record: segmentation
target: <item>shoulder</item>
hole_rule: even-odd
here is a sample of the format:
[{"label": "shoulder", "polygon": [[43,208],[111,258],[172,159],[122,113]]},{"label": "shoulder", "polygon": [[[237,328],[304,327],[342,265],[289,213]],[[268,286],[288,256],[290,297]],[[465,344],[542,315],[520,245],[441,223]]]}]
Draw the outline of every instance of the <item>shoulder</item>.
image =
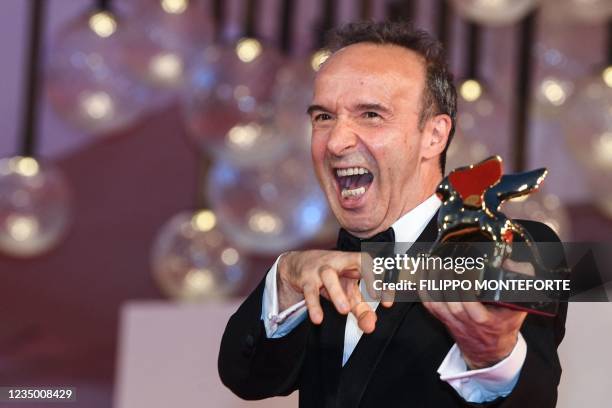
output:
[{"label": "shoulder", "polygon": [[534,241],[539,242],[560,242],[560,239],[553,229],[547,225],[543,223],[536,221],[520,219],[513,219],[512,221],[517,223],[527,230],[532,237]]}]

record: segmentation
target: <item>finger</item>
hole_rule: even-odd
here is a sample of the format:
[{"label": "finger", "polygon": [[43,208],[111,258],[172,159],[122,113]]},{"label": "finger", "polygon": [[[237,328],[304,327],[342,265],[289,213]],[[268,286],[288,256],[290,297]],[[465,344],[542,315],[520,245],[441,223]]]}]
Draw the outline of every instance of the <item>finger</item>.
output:
[{"label": "finger", "polygon": [[383,296],[385,300],[382,300],[380,304],[385,307],[388,308],[392,307],[394,303],[394,293],[383,293]]},{"label": "finger", "polygon": [[320,268],[320,274],[321,280],[327,292],[337,311],[342,314],[347,314],[350,310],[349,302],[340,283],[337,272],[329,266],[326,265]]},{"label": "finger", "polygon": [[320,304],[319,293],[319,287],[310,282],[305,284],[303,288],[303,292],[310,318],[313,323],[318,325],[322,322],[323,318],[323,311]]},{"label": "finger", "polygon": [[[395,294],[396,296],[395,290],[391,289],[388,286],[381,291],[381,304],[385,307],[391,307],[395,300]],[[397,283],[399,280],[399,270],[390,270],[392,271],[386,270],[383,281],[386,283]]]},{"label": "finger", "polygon": [[522,321],[527,315],[527,312],[521,310],[517,310],[510,307],[496,305],[494,304],[488,304],[483,306],[487,309],[491,319],[502,319],[504,320],[517,319]]},{"label": "finger", "polygon": [[490,311],[486,306],[479,302],[465,302],[464,307],[471,320],[479,324],[485,324],[489,322],[491,317]]},{"label": "finger", "polygon": [[329,300],[331,299],[331,298],[325,287],[321,287],[319,292],[321,296]]},{"label": "finger", "polygon": [[459,290],[459,296],[462,302],[471,302],[469,303],[479,302],[478,297],[478,290],[475,282],[479,282],[481,278],[481,270],[477,269],[479,270],[467,271],[464,278],[470,282],[470,287],[465,290]]},{"label": "finger", "polygon": [[361,264],[362,260],[360,252],[337,252],[338,255],[333,257],[331,261],[330,266],[339,271],[339,276],[355,278],[355,274],[358,273],[357,278],[361,277]]},{"label": "finger", "polygon": [[374,331],[377,318],[376,314],[367,302],[364,302],[359,291],[356,284],[353,293],[352,299],[354,303],[351,309],[351,311],[356,318],[358,323],[359,328],[365,333],[370,333]]},{"label": "finger", "polygon": [[452,301],[454,302],[444,302],[447,308],[453,318],[463,323],[471,323],[471,319],[470,316],[466,310],[463,302],[458,302]]},{"label": "finger", "polygon": [[[472,323],[472,320],[465,307],[464,297],[466,297],[461,289],[457,290],[446,290],[442,292],[446,308],[452,317],[461,323],[468,324]],[[439,280],[457,280],[466,279],[466,277],[457,275],[453,270],[445,270],[439,273]]]},{"label": "finger", "polygon": [[417,291],[417,293],[422,303],[432,303],[435,301],[434,300],[429,293],[427,289],[423,288],[422,290],[420,285],[419,284]]},{"label": "finger", "polygon": [[513,272],[524,274],[530,276],[535,276],[535,270],[532,264],[528,262],[518,262],[511,259],[507,258],[502,265],[503,269]]},{"label": "finger", "polygon": [[[430,293],[426,288],[421,289],[419,284],[418,294],[426,309],[435,316],[435,317],[443,322],[450,322],[454,320],[450,311],[444,299],[443,293],[435,292],[437,293]],[[437,268],[431,268],[429,269],[421,269],[418,271],[421,280],[425,280],[433,282],[439,282],[441,273]]]},{"label": "finger", "polygon": [[426,280],[430,279],[432,271],[430,270],[421,269],[416,272],[418,277],[417,281],[418,285],[417,293],[420,300],[424,307],[434,316],[439,319],[437,312],[438,307],[436,305],[437,303],[430,294],[428,290],[420,285],[420,282]]},{"label": "finger", "polygon": [[366,302],[361,302],[353,308],[353,313],[356,317],[358,321],[358,326],[363,332],[368,334],[374,331],[377,319],[377,315]]},{"label": "finger", "polygon": [[385,271],[381,274],[374,274],[373,265],[373,259],[370,254],[366,252],[361,252],[361,280],[362,278],[367,289],[365,294],[370,298],[366,300],[379,300],[384,307],[390,307],[393,305],[395,296],[395,291],[387,287],[383,289],[375,289],[375,281],[379,284],[386,282],[391,282],[387,278],[389,271]]},{"label": "finger", "polygon": [[415,274],[417,277],[417,293],[421,301],[425,303],[432,303],[440,300],[439,294],[433,295],[428,290],[426,285],[421,287],[421,283],[425,283],[428,281],[437,282],[438,272],[435,268],[430,269],[420,269],[415,272]]},{"label": "finger", "polygon": [[374,289],[374,281],[379,279],[379,275],[375,275],[373,269],[373,258],[366,251],[360,254],[362,258],[361,263],[361,278],[363,279],[366,289],[367,293],[371,299],[376,300],[380,299],[380,295],[377,290]]}]

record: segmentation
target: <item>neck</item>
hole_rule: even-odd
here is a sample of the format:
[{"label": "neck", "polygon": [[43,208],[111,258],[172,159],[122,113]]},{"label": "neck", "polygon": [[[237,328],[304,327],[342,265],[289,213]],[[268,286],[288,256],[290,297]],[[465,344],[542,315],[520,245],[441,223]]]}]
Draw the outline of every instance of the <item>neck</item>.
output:
[{"label": "neck", "polygon": [[426,170],[417,178],[418,182],[416,189],[412,190],[416,193],[411,193],[409,199],[405,200],[405,203],[400,213],[390,225],[391,225],[398,220],[411,211],[430,197],[435,193],[437,187],[442,179],[442,175],[438,166],[433,167],[427,166]]}]

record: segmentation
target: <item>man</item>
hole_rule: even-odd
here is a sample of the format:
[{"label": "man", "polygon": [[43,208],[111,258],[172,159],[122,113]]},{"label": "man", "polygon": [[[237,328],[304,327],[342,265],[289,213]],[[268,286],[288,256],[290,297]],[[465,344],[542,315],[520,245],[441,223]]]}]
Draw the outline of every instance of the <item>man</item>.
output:
[{"label": "man", "polygon": [[[446,151],[453,135],[456,111],[456,94],[439,44],[426,34],[399,23],[355,23],[337,30],[331,48],[333,53],[316,74],[314,100],[308,111],[312,120],[312,157],[317,177],[342,228],[337,251],[293,251],[280,256],[261,283],[230,319],[223,337],[219,358],[219,370],[222,382],[243,399],[260,399],[299,391],[300,407],[452,407],[485,404],[507,407],[554,407],[561,370],[556,352],[564,331],[565,307],[556,319],[539,317],[508,309],[473,302],[371,303],[362,301],[358,285],[360,271],[359,239],[371,238],[376,241],[433,242],[436,236],[435,215],[440,203],[434,192],[443,175]],[[539,223],[521,222],[537,241],[557,241],[555,234]],[[519,272],[533,273],[530,263],[506,262],[503,267]]]}]

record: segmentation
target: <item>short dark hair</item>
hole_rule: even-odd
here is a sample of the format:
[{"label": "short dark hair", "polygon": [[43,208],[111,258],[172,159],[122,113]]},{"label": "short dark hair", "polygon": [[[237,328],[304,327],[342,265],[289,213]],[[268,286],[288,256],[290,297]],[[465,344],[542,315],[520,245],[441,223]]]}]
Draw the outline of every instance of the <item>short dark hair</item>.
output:
[{"label": "short dark hair", "polygon": [[363,21],[350,23],[331,30],[327,35],[327,49],[332,52],[356,43],[390,44],[400,46],[415,52],[425,60],[426,76],[426,81],[419,118],[419,130],[423,129],[427,120],[436,114],[448,114],[452,120],[451,128],[446,146],[440,156],[440,165],[443,175],[445,171],[446,155],[455,131],[457,103],[456,90],[453,81],[453,76],[449,69],[444,49],[441,43],[424,30],[415,29],[412,24],[404,22],[381,22]]}]

